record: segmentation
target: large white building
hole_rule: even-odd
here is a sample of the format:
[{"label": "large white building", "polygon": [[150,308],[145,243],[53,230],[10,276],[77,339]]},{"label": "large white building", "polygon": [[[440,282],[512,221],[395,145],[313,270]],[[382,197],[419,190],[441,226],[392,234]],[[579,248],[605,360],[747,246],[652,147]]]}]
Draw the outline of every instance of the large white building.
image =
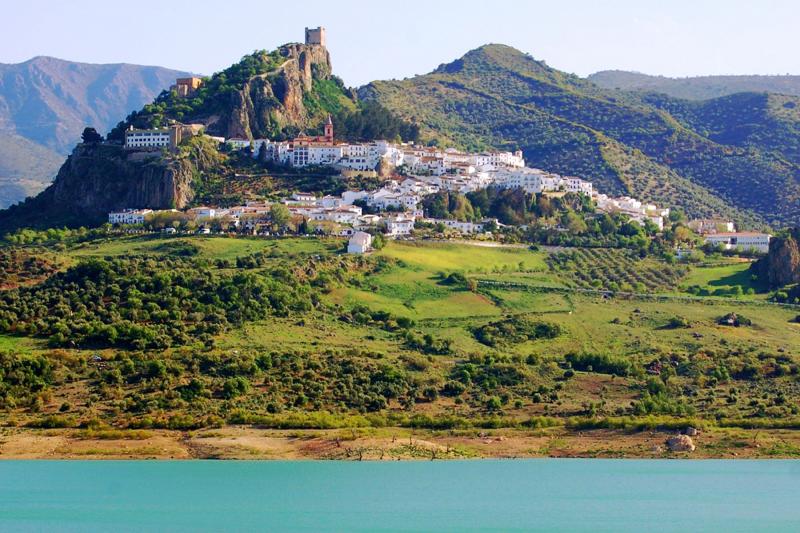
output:
[{"label": "large white building", "polygon": [[482,232],[484,229],[484,223],[478,223],[446,219],[435,219],[429,218],[422,221],[432,224],[441,224],[448,228],[452,229],[461,233],[469,234]]},{"label": "large white building", "polygon": [[153,212],[151,209],[126,209],[126,210],[108,213],[108,223],[113,224],[128,225],[143,224],[147,215]]},{"label": "large white building", "polygon": [[594,198],[598,211],[609,213],[620,213],[627,216],[641,225],[645,225],[646,219],[655,224],[659,231],[662,231],[664,227],[664,219],[668,217],[670,210],[667,208],[660,208],[653,204],[644,203],[636,199],[627,196],[617,197],[610,197],[604,194],[596,194]]},{"label": "large white building", "polygon": [[555,186],[556,182],[550,174],[538,169],[527,168],[524,168],[512,171],[502,171],[496,173],[496,182],[498,186],[505,188],[517,188],[522,189],[528,193],[540,193],[544,191],[546,187],[549,189]]},{"label": "large white building", "polygon": [[717,245],[722,245],[727,250],[731,250],[740,249],[744,251],[753,250],[763,253],[769,252],[770,234],[754,232],[720,232],[713,234],[709,234],[705,236],[705,242]]},{"label": "large white building", "polygon": [[150,149],[167,148],[171,146],[173,137],[171,131],[167,127],[162,129],[150,129],[144,130],[130,129],[125,132],[125,140],[124,147],[130,149]]},{"label": "large white building", "polygon": [[343,146],[339,145],[329,145],[328,144],[309,144],[294,146],[291,150],[291,164],[296,167],[313,166],[332,166],[341,160],[343,155]]}]

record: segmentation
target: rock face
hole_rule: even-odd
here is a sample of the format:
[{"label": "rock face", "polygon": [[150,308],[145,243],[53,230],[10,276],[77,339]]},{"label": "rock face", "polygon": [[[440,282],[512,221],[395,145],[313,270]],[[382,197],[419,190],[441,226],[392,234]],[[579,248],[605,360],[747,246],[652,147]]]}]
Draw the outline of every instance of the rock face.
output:
[{"label": "rock face", "polygon": [[304,103],[303,94],[312,90],[314,80],[330,80],[332,70],[329,53],[324,47],[316,45],[289,44],[281,47],[280,52],[285,59],[284,63],[274,71],[251,78],[242,89],[232,94],[230,110],[225,116],[217,117],[209,126],[209,131],[228,137],[248,138],[275,137],[285,126],[293,126],[301,130],[309,126],[309,112]]},{"label": "rock face", "polygon": [[770,243],[768,255],[757,263],[760,273],[772,287],[780,287],[792,283],[800,282],[800,247],[797,239],[800,235],[800,229],[796,229],[793,234],[786,237],[775,237]]},{"label": "rock face", "polygon": [[49,223],[80,224],[85,225],[105,222],[108,212],[117,209],[142,207],[157,208],[182,208],[193,198],[191,185],[195,164],[191,159],[163,158],[158,155],[132,154],[117,146],[89,145],[78,145],[60,169],[53,183],[36,198],[5,211],[0,216],[0,227],[7,227],[23,221],[35,227]]},{"label": "rock face", "polygon": [[696,448],[692,438],[687,435],[676,435],[667,439],[666,444],[668,449],[673,452],[693,452]]}]

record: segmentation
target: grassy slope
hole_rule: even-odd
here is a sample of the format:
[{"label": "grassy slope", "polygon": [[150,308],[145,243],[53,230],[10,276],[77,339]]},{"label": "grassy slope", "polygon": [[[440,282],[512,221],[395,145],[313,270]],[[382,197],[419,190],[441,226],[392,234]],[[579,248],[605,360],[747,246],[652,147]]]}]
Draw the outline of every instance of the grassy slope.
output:
[{"label": "grassy slope", "polygon": [[[220,354],[259,353],[270,351],[316,354],[325,351],[379,354],[385,364],[402,366],[405,357],[426,359],[425,369],[412,372],[419,382],[443,383],[457,361],[470,354],[525,358],[534,353],[544,363],[530,375],[530,387],[561,385],[556,403],[532,403],[529,397],[522,397],[518,406],[506,405],[503,414],[517,418],[540,415],[573,416],[583,413],[588,403],[604,401],[601,413],[610,414],[627,409],[641,394],[641,380],[590,372],[577,372],[574,378],[561,382],[558,378],[562,372],[555,364],[571,351],[605,352],[625,357],[640,365],[671,354],[700,360],[723,361],[732,354],[781,353],[795,361],[800,340],[800,327],[789,322],[798,312],[743,299],[686,301],[608,300],[595,296],[493,288],[472,293],[461,288],[439,284],[440,273],[458,271],[474,276],[562,286],[564,280],[549,271],[545,262],[547,252],[535,252],[520,248],[492,248],[457,244],[392,242],[376,255],[395,259],[395,266],[364,279],[361,287],[338,287],[324,297],[329,303],[347,306],[358,303],[415,319],[417,331],[453,341],[453,355],[424,357],[404,346],[399,336],[378,328],[346,324],[327,312],[252,322],[221,337],[214,351]],[[793,391],[794,376],[787,376],[763,381],[722,383],[715,387],[702,389],[695,401],[700,417],[720,413],[727,417],[747,416],[753,413],[748,400],[761,401],[762,394],[773,395],[779,390]],[[301,263],[311,255],[336,253],[341,241],[231,239],[219,237],[185,237],[200,248],[201,257],[210,259],[229,258],[254,251],[276,249],[283,258],[293,256]],[[566,333],[552,340],[536,340],[494,348],[478,343],[470,330],[509,315],[520,314],[560,325]],[[163,239],[135,237],[94,245],[65,252],[65,259],[93,256],[151,253],[159,254]],[[77,409],[106,413],[106,399],[89,408],[86,398],[98,391],[89,381],[79,380],[54,390],[43,408],[45,413],[55,411],[65,401]],[[701,283],[714,287],[742,279],[742,266],[734,264],[718,267],[693,269],[681,283]],[[435,414],[454,412],[469,417],[487,415],[479,408],[456,404],[444,397],[432,403],[417,403],[413,412]],[[0,337],[0,348],[54,357],[43,340],[15,337]],[[716,318],[732,310],[755,320],[752,328],[727,328],[716,324]],[[58,357],[86,359],[96,350],[58,350]],[[692,326],[686,329],[665,329],[667,322],[678,315]],[[731,389],[738,388],[738,403],[730,405],[724,399]],[[117,394],[129,395],[143,392],[139,385],[130,385]],[[689,377],[672,378],[683,387],[696,387]],[[257,412],[264,407],[239,400],[238,404]],[[98,350],[104,358],[114,358],[116,350]],[[176,352],[172,349],[156,356],[169,360]],[[16,409],[15,416],[25,419],[31,415]]]}]

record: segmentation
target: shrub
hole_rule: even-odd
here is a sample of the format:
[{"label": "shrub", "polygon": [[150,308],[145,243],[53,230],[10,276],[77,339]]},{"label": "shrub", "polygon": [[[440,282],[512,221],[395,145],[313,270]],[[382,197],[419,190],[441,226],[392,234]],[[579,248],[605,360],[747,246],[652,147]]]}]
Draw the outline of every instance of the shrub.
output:
[{"label": "shrub", "polygon": [[624,358],[612,356],[605,354],[571,353],[566,355],[565,360],[576,370],[612,374],[620,376],[626,376],[630,374],[632,366],[630,361]]},{"label": "shrub", "polygon": [[751,326],[753,321],[741,315],[731,312],[717,319],[717,323],[720,325],[737,327],[746,326]]},{"label": "shrub", "polygon": [[473,333],[476,339],[483,344],[493,347],[502,344],[516,344],[530,340],[555,338],[563,332],[559,325],[541,321],[534,321],[521,317],[511,317],[506,319],[486,324],[474,329]]}]

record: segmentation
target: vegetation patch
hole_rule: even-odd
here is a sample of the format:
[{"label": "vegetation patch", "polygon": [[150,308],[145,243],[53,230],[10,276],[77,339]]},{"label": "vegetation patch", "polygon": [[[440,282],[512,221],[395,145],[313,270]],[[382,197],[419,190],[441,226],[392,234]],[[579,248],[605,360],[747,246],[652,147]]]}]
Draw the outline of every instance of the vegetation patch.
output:
[{"label": "vegetation patch", "polygon": [[483,344],[493,347],[508,344],[512,345],[532,340],[543,339],[552,339],[562,334],[562,329],[559,325],[547,322],[533,320],[522,316],[513,316],[502,320],[489,323],[474,329],[473,334],[476,339]]},{"label": "vegetation patch", "polygon": [[737,327],[748,326],[752,326],[752,321],[748,318],[739,314],[732,312],[718,318],[717,322],[719,325]]},{"label": "vegetation patch", "polygon": [[672,264],[650,258],[644,259],[638,254],[630,250],[618,249],[583,248],[551,254],[548,258],[548,263],[552,271],[573,287],[585,289],[646,293],[672,291],[687,272],[686,266]]}]

